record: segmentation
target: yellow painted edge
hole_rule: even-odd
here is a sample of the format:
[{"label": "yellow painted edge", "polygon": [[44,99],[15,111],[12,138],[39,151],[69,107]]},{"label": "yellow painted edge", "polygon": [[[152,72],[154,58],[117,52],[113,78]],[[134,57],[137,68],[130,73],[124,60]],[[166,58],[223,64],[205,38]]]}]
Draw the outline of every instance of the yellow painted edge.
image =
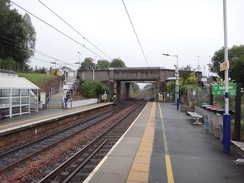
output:
[{"label": "yellow painted edge", "polygon": [[[149,178],[149,172],[150,162],[152,150],[152,146],[154,135],[155,114],[156,109],[156,105],[157,104],[153,103],[149,118],[143,135],[139,146],[135,157],[130,170],[126,183],[140,182],[141,183],[147,183]],[[143,161],[144,158],[147,161]]]},{"label": "yellow painted edge", "polygon": [[46,108],[62,108],[62,106],[49,106]]},{"label": "yellow painted edge", "polygon": [[[60,115],[64,113],[63,111],[55,113],[54,113],[47,115],[45,115],[38,117],[31,118],[23,120],[18,121],[8,124],[0,125],[0,127],[3,127],[10,126],[22,123],[29,122],[35,120],[39,120],[44,119],[50,117],[50,118],[52,117],[56,117],[54,116]],[[80,109],[85,107],[83,106],[76,108],[68,109],[67,111],[66,109],[67,113],[70,112],[76,112],[82,110]],[[89,106],[95,106],[100,107],[98,106],[103,106],[103,103],[95,103],[97,104],[93,104]],[[89,109],[91,109],[90,107]]]},{"label": "yellow painted edge", "polygon": [[165,155],[165,159],[166,167],[167,175],[168,183],[174,183],[173,173],[171,163],[170,156],[169,155]]},{"label": "yellow painted edge", "polygon": [[162,126],[163,138],[164,142],[165,156],[165,161],[166,167],[167,177],[168,183],[174,183],[174,179],[173,174],[171,163],[170,157],[168,149],[167,140],[165,130],[162,111],[160,104],[159,102],[158,104],[160,113],[160,117],[162,121]]}]

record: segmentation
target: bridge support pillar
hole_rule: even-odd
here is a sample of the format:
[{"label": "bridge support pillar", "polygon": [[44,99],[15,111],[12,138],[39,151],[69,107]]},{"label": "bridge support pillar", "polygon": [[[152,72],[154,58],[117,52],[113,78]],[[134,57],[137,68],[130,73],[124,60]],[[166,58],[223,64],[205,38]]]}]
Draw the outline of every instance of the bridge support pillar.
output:
[{"label": "bridge support pillar", "polygon": [[159,95],[158,95],[160,92],[161,84],[160,80],[157,79],[156,82],[156,96],[155,97],[156,101],[159,101]]},{"label": "bridge support pillar", "polygon": [[126,89],[126,100],[128,100],[131,96],[131,91],[130,93],[131,89],[131,84],[130,83],[126,83],[125,85]]},{"label": "bridge support pillar", "polygon": [[114,80],[113,83],[113,96],[114,100],[113,98],[115,104],[119,103],[118,102],[118,97],[117,84],[117,80]]}]

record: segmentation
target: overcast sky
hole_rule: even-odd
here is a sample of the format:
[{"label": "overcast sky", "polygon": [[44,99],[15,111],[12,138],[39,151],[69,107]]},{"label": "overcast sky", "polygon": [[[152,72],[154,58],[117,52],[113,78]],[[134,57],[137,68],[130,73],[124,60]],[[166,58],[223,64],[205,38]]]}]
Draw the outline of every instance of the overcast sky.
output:
[{"label": "overcast sky", "polygon": [[[37,33],[36,48],[37,52],[42,52],[52,57],[68,63],[74,63],[79,61],[83,61],[87,56],[96,59],[105,59],[111,62],[110,58],[119,58],[123,60],[127,67],[164,67],[173,70],[176,63],[176,57],[171,57],[163,56],[162,53],[165,53],[179,56],[179,67],[189,65],[193,68],[197,68],[198,60],[202,70],[206,66],[205,72],[207,73],[207,65],[215,51],[219,50],[224,44],[223,17],[223,0],[123,0],[126,6],[138,36],[146,57],[147,61],[145,60],[124,7],[122,0],[40,0],[63,19],[87,39],[107,55],[104,55],[81,36],[69,27],[37,0],[11,0],[61,31],[79,43],[79,44],[71,40],[34,17],[30,15],[33,24]],[[228,48],[237,45],[244,44],[244,0],[227,0],[227,4]],[[43,66],[48,68],[55,65],[48,63],[56,60],[36,53],[34,59],[30,59],[33,66]],[[12,4],[12,7],[18,9],[21,14],[26,12]],[[97,56],[80,45],[84,45],[98,55]],[[80,56],[77,52],[81,52]],[[45,61],[35,60],[40,59]]]}]

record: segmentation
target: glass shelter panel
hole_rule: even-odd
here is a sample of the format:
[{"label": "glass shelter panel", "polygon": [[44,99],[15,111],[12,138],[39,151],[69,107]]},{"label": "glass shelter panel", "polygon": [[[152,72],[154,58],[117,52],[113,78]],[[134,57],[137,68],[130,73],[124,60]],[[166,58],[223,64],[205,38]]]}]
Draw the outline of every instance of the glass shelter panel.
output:
[{"label": "glass shelter panel", "polygon": [[0,97],[9,97],[10,95],[10,89],[0,89]]}]

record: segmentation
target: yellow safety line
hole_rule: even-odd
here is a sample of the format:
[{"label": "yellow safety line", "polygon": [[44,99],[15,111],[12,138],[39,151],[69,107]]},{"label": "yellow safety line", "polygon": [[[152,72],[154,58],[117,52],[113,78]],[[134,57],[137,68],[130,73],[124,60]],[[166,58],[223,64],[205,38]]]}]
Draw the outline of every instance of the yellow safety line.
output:
[{"label": "yellow safety line", "polygon": [[149,178],[149,173],[150,161],[153,147],[154,131],[155,115],[156,107],[156,103],[153,103],[149,118],[143,135],[137,151],[128,176],[126,182],[127,183],[147,183]]},{"label": "yellow safety line", "polygon": [[164,123],[163,118],[162,111],[159,103],[158,103],[160,115],[162,122],[162,126],[163,138],[164,142],[165,156],[165,160],[167,175],[168,183],[174,183],[174,179],[173,174],[171,163],[170,157],[168,149],[167,140],[166,136]]},{"label": "yellow safety line", "polygon": [[41,119],[47,117],[54,116],[54,114],[50,114],[52,115],[47,115],[39,117],[29,119],[21,121],[19,121],[11,123],[5,125],[1,125],[0,127],[4,127],[13,125],[26,122],[34,120]]}]

